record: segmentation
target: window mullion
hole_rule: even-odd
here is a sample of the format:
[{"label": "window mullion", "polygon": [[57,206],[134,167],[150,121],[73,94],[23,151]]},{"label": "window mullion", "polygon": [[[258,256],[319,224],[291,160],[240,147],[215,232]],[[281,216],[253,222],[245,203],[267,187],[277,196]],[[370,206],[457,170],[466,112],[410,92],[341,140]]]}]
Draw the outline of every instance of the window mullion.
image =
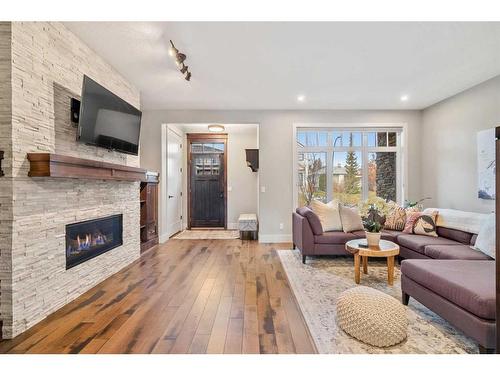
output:
[{"label": "window mullion", "polygon": [[368,196],[368,165],[367,144],[367,138],[366,133],[363,132],[362,147],[362,200],[366,200]]},{"label": "window mullion", "polygon": [[327,191],[327,202],[331,201],[333,198],[333,152],[331,148],[328,148],[327,152],[327,156],[326,160],[327,166],[326,187]]}]

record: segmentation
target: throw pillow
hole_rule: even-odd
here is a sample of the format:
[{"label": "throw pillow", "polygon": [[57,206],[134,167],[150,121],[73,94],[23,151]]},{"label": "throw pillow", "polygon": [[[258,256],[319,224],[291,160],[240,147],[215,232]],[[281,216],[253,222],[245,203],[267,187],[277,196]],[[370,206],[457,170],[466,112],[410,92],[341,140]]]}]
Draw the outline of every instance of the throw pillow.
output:
[{"label": "throw pillow", "polygon": [[406,210],[395,202],[390,203],[391,208],[386,218],[384,228],[390,230],[402,231],[404,229],[406,221]]},{"label": "throw pillow", "polygon": [[495,259],[495,222],[495,214],[493,213],[488,215],[488,216],[481,224],[479,232],[475,243],[474,248],[475,249],[482,252],[487,255]]},{"label": "throw pillow", "polygon": [[342,224],[342,228],[345,233],[351,232],[359,230],[364,230],[361,217],[357,209],[355,208],[350,208],[339,204],[340,215]]},{"label": "throw pillow", "polygon": [[408,211],[407,209],[406,214],[406,220],[405,225],[403,231],[405,233],[413,233],[413,227],[416,221],[422,214],[420,212],[412,211]]},{"label": "throw pillow", "polygon": [[413,225],[413,233],[427,236],[438,237],[436,230],[436,220],[438,212],[436,211],[429,214],[422,214],[417,219]]},{"label": "throw pillow", "polygon": [[339,205],[337,201],[333,200],[326,204],[317,200],[312,200],[310,206],[313,211],[318,216],[323,228],[323,231],[342,231],[342,224],[339,211]]}]

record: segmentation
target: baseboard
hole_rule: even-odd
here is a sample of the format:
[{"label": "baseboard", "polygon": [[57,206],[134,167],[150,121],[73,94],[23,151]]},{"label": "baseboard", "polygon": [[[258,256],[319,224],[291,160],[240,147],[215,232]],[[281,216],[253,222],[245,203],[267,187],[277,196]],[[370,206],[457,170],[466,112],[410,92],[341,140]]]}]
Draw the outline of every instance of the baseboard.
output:
[{"label": "baseboard", "polygon": [[259,232],[259,242],[262,243],[279,243],[292,242],[292,234],[260,234]]},{"label": "baseboard", "polygon": [[238,223],[227,223],[227,229],[230,230],[237,230],[238,228]]},{"label": "baseboard", "polygon": [[161,234],[160,233],[159,239],[159,243],[163,243],[167,241],[169,238],[167,234],[165,233]]}]

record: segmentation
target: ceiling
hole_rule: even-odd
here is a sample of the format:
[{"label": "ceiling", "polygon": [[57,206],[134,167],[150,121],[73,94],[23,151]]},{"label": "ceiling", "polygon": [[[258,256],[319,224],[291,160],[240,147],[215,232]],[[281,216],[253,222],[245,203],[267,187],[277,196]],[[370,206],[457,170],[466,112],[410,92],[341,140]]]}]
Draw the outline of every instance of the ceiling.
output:
[{"label": "ceiling", "polygon": [[[422,109],[488,79],[500,74],[500,22],[482,23],[445,23],[333,22],[322,23],[298,22],[273,23],[249,22],[67,22],[67,26],[141,91],[142,109]],[[192,74],[191,82],[185,81],[168,52],[170,38],[179,50],[187,55],[186,62]],[[299,95],[305,95],[303,103],[296,100]],[[404,95],[409,97],[405,103],[399,99]]]}]

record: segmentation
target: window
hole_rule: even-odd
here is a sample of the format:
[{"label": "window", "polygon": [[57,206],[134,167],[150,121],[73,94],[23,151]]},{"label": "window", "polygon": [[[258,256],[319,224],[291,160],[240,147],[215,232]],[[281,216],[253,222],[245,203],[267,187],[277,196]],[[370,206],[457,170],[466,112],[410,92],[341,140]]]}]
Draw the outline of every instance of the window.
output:
[{"label": "window", "polygon": [[319,129],[305,128],[298,128],[297,133],[297,152],[298,202],[299,206],[308,205],[313,198],[325,202],[334,199],[348,205],[355,205],[369,197],[377,196],[385,199],[400,202],[402,195],[401,172],[400,156],[401,152],[401,128],[382,129],[370,128],[366,129],[354,128],[350,129],[324,128]]},{"label": "window", "polygon": [[327,154],[324,152],[307,152],[305,153],[299,152],[298,161],[299,159],[299,188],[300,192],[299,199],[299,204],[304,205],[308,204],[312,199],[316,199],[326,203],[327,196],[326,169],[326,158]]}]

